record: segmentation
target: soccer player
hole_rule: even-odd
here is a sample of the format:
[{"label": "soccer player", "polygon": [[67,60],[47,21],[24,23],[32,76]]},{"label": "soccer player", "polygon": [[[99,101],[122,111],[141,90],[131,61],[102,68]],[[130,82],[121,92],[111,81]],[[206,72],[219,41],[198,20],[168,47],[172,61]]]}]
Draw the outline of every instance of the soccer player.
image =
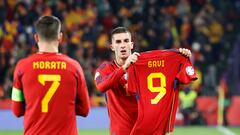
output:
[{"label": "soccer player", "polygon": [[128,72],[128,89],[127,89],[130,94],[134,94],[137,98],[138,104],[138,117],[133,129],[131,132],[131,135],[164,135],[168,132],[173,131],[173,127],[175,119],[176,111],[178,104],[179,84],[187,84],[196,79],[197,79],[196,74],[192,65],[189,58],[185,57],[178,53],[172,50],[164,51],[166,50],[156,50],[152,51],[146,52],[141,53],[137,61],[133,65],[129,67]]},{"label": "soccer player", "polygon": [[12,111],[17,117],[24,116],[24,135],[35,135],[39,134],[50,135],[77,135],[78,133],[76,125],[76,115],[85,117],[88,115],[90,106],[87,88],[82,69],[78,62],[58,52],[58,47],[64,37],[61,31],[61,24],[59,19],[53,16],[42,16],[36,23],[36,33],[34,37],[39,48],[39,52],[19,61],[16,66],[14,73],[13,87],[12,92]]},{"label": "soccer player", "polygon": [[[132,55],[131,51],[133,48],[134,43],[132,41],[130,32],[126,28],[122,27],[117,27],[112,31],[111,36],[111,43],[110,48],[115,54],[115,59],[110,62],[105,62],[100,65],[97,69],[95,75],[95,82],[97,89],[101,92],[106,92],[106,97],[109,117],[110,119],[110,135],[129,135],[132,129],[137,118],[138,110],[137,106],[137,102],[135,96],[128,94],[126,90],[126,71],[130,64],[136,62],[140,53],[134,52]],[[190,57],[191,53],[188,49],[179,49],[183,55]]]}]

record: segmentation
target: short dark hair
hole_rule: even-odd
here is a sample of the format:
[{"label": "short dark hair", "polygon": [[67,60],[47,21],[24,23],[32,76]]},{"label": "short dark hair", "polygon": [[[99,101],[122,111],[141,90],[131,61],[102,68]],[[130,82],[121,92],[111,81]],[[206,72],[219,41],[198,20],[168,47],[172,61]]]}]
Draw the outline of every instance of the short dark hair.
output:
[{"label": "short dark hair", "polygon": [[131,34],[129,30],[127,28],[123,27],[118,27],[114,29],[113,29],[111,33],[111,39],[112,39],[114,34],[124,33],[128,33]]},{"label": "short dark hair", "polygon": [[44,39],[42,40],[51,41],[56,40],[61,29],[61,23],[59,19],[57,17],[53,16],[44,16],[40,17],[36,23],[35,27],[36,29],[36,33],[42,38]]}]

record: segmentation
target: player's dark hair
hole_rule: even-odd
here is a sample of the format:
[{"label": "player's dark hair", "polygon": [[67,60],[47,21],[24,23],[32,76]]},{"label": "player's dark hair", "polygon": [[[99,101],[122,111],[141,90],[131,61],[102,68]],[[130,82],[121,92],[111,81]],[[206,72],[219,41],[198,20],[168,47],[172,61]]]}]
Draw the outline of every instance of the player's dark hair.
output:
[{"label": "player's dark hair", "polygon": [[48,41],[52,41],[57,39],[58,37],[58,35],[61,29],[61,23],[59,19],[57,17],[53,16],[43,16],[39,18],[35,25],[36,31],[36,32],[43,40]]},{"label": "player's dark hair", "polygon": [[114,34],[125,33],[129,33],[130,35],[130,32],[127,28],[123,27],[118,27],[114,29],[113,29],[111,33],[111,39],[112,39]]}]

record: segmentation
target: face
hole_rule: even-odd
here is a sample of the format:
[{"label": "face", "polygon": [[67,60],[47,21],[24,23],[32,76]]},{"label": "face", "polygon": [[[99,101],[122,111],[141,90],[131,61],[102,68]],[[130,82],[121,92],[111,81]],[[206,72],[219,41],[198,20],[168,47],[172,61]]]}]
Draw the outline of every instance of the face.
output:
[{"label": "face", "polygon": [[131,37],[130,33],[117,33],[119,34],[114,34],[112,38],[112,43],[110,47],[111,47],[112,51],[116,52],[115,53],[115,56],[116,60],[123,59],[121,60],[126,60],[131,53],[131,49],[133,49],[133,42],[131,41]]}]

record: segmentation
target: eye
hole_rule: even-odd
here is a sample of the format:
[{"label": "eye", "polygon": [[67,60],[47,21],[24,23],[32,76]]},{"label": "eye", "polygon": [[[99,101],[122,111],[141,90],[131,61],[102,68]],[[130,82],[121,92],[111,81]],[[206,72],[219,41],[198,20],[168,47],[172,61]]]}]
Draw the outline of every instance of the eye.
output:
[{"label": "eye", "polygon": [[121,43],[121,40],[116,40],[117,45],[118,44]]},{"label": "eye", "polygon": [[127,43],[129,42],[129,39],[124,39],[124,42]]}]

